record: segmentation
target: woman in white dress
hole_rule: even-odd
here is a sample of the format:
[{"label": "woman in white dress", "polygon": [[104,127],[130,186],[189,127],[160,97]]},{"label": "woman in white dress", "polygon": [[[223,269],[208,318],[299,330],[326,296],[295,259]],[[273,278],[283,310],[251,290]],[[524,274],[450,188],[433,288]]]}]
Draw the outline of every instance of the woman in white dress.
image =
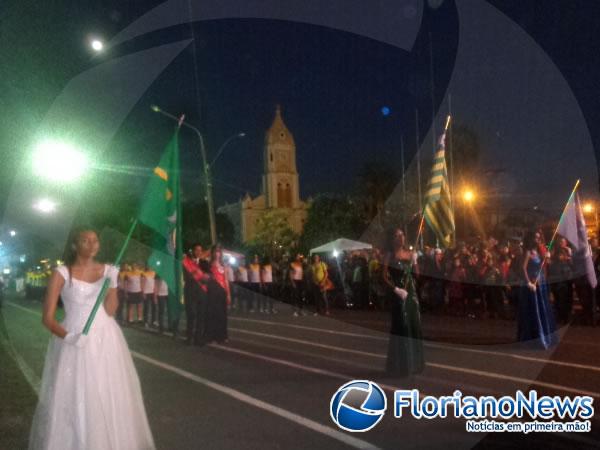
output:
[{"label": "woman in white dress", "polygon": [[[120,329],[113,317],[118,303],[116,291],[118,271],[115,267],[101,264],[93,260],[99,249],[98,235],[92,230],[83,229],[74,234],[68,246],[71,258],[66,258],[66,265],[57,268],[50,279],[44,302],[43,323],[52,333],[45,363],[39,399],[31,430],[29,448],[49,450],[138,450],[155,448],[145,411],[138,377],[128,347]],[[99,308],[88,335],[81,334],[106,277],[110,279],[110,285],[103,307]],[[65,308],[65,319],[61,324],[54,318],[60,294]]]}]

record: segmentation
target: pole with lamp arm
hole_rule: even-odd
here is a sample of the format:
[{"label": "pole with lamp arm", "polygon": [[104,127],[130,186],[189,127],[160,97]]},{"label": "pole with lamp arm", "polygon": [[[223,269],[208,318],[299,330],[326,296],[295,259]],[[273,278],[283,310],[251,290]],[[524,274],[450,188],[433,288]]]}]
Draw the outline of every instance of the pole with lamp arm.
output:
[{"label": "pole with lamp arm", "polygon": [[214,205],[212,193],[212,182],[210,170],[211,167],[220,155],[227,144],[237,137],[244,137],[245,133],[238,133],[228,138],[218,151],[210,166],[207,160],[206,149],[203,135],[198,128],[182,120],[174,115],[163,110],[156,105],[151,106],[152,111],[159,113],[171,119],[180,123],[180,125],[192,130],[198,137],[200,144],[200,151],[202,159],[203,173],[205,182],[206,198],[208,212],[211,242],[214,246],[217,242],[216,223]]}]

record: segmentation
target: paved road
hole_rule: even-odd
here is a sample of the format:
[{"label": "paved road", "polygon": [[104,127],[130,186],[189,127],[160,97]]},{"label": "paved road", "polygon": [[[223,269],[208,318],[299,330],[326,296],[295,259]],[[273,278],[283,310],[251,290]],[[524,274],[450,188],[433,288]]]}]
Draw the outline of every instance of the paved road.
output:
[{"label": "paved road", "polygon": [[[204,449],[349,448],[503,448],[518,445],[552,448],[591,448],[600,446],[600,424],[594,419],[591,434],[473,434],[465,432],[464,419],[394,419],[390,411],[374,429],[366,433],[353,434],[338,430],[329,417],[330,398],[340,385],[353,379],[371,379],[386,390],[391,405],[391,390],[418,388],[423,394],[449,395],[458,388],[466,394],[513,395],[516,389],[536,388],[540,393],[556,395],[586,394],[600,399],[600,328],[570,327],[561,330],[561,344],[552,351],[533,351],[513,343],[515,322],[495,320],[477,321],[459,318],[424,316],[427,367],[423,374],[409,379],[390,378],[382,373],[387,345],[387,316],[376,312],[339,311],[332,317],[293,317],[287,305],[280,305],[280,315],[239,315],[230,317],[230,342],[226,345],[211,345],[200,348],[186,346],[180,341],[140,328],[124,328],[141,381],[150,422],[158,447],[162,449],[200,448]],[[39,383],[48,336],[40,324],[40,303],[14,299],[5,304],[3,314],[9,344],[31,386]]]}]

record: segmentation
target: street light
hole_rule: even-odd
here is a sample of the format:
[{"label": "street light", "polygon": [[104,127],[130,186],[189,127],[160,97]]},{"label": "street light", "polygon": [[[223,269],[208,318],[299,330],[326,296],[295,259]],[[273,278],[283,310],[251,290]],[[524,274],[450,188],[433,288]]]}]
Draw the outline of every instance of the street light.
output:
[{"label": "street light", "polygon": [[463,193],[463,200],[467,203],[471,203],[474,201],[475,195],[473,191],[469,189],[465,189]]},{"label": "street light", "polygon": [[212,185],[210,171],[211,166],[213,165],[227,144],[234,139],[244,137],[245,133],[241,132],[234,135],[227,139],[219,149],[215,157],[209,166],[206,155],[206,150],[203,136],[200,130],[194,126],[182,120],[174,115],[163,110],[156,105],[151,105],[151,110],[161,114],[179,123],[195,132],[200,142],[200,150],[202,159],[206,193],[207,206],[208,210],[211,241],[213,245],[217,242],[216,224],[212,192]]},{"label": "street light", "polygon": [[598,210],[592,202],[587,202],[583,205],[582,209],[584,214],[589,215],[591,216],[593,213],[594,223],[592,230],[592,236],[595,236],[598,231],[598,224],[599,226],[598,217]]},{"label": "street light", "polygon": [[33,207],[37,210],[41,212],[46,214],[54,212],[56,209],[56,203],[51,200],[44,198],[45,199],[41,199],[34,204]]},{"label": "street light", "polygon": [[10,234],[11,237],[15,237],[17,233],[16,232],[15,230],[11,230],[9,234]]},{"label": "street light", "polygon": [[104,49],[104,45],[102,41],[99,39],[93,39],[90,41],[90,45],[93,51],[94,50],[96,52],[100,52]]},{"label": "street light", "polygon": [[87,159],[83,153],[68,143],[56,140],[49,139],[40,142],[36,147],[33,157],[33,169],[36,174],[56,182],[71,182],[81,177],[87,168],[89,164]]}]

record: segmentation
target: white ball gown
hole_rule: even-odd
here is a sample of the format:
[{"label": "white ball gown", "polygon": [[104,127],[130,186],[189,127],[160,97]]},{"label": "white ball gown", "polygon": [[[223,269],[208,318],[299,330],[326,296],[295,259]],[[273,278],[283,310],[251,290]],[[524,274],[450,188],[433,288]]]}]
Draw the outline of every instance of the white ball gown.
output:
[{"label": "white ball gown", "polygon": [[[88,335],[86,345],[80,348],[67,343],[62,339],[52,335],[46,357],[38,405],[33,420],[29,444],[30,450],[129,450],[154,449],[155,445],[147,419],[139,381],[127,344],[116,321],[100,307]],[[106,277],[110,278],[110,287],[116,287],[118,272],[115,267],[106,265],[104,271],[104,277],[93,284],[71,278],[65,265],[56,268],[65,280],[61,295],[66,315],[62,325],[69,332],[78,333],[82,331]]]}]

